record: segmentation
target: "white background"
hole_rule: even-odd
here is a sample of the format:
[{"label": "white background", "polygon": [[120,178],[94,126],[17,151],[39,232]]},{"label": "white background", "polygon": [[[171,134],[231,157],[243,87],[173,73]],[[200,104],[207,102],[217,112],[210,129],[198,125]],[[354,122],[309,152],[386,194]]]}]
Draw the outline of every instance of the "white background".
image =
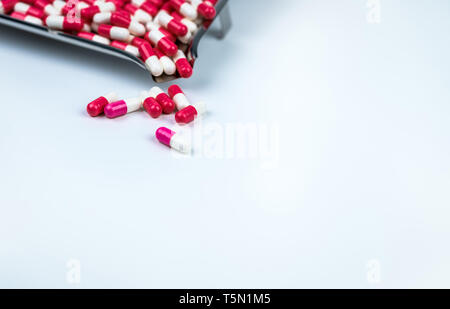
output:
[{"label": "white background", "polygon": [[[131,63],[0,26],[0,287],[119,288],[389,288],[450,287],[449,209],[450,161],[450,90],[449,1],[401,0],[381,0],[381,24],[368,23],[366,0],[308,0],[301,1],[235,0],[230,3],[235,27],[223,42],[209,36],[202,41],[194,77],[180,83],[192,100],[205,100],[211,111],[202,123],[215,125],[219,130],[229,124],[273,125],[279,128],[278,162],[267,169],[260,157],[221,159],[205,157],[179,158],[154,140],[154,131],[161,125],[171,125],[173,115],[156,121],[139,112],[116,120],[88,118],[84,108],[89,101],[114,89],[124,97],[131,97],[154,85],[146,73]],[[74,259],[81,264],[81,282],[72,281],[67,263]]]}]

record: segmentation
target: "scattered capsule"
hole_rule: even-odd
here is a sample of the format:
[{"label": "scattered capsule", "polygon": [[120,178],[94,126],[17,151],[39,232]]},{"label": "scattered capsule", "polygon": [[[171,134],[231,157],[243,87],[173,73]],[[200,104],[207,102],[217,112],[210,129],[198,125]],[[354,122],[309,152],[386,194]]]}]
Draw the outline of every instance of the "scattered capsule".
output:
[{"label": "scattered capsule", "polygon": [[206,112],[206,104],[202,102],[200,102],[193,105],[188,106],[183,109],[179,111],[175,114],[175,119],[178,124],[187,124],[195,120],[196,117]]},{"label": "scattered capsule", "polygon": [[169,95],[175,103],[177,108],[179,111],[191,105],[185,94],[183,92],[181,88],[177,85],[173,85],[169,87],[168,91]]},{"label": "scattered capsule", "polygon": [[145,110],[151,117],[156,119],[157,118],[161,116],[163,110],[162,109],[161,105],[157,102],[155,98],[151,97],[147,92],[144,97],[143,104],[143,106]]},{"label": "scattered capsule", "polygon": [[87,110],[88,114],[92,117],[94,117],[98,116],[104,112],[104,110],[105,106],[106,106],[112,102],[116,101],[118,98],[116,94],[117,93],[112,92],[104,96],[102,96],[93,101],[87,105]]},{"label": "scattered capsule", "polygon": [[142,106],[142,98],[131,98],[133,99],[129,99],[117,101],[106,105],[104,109],[104,112],[107,117],[111,119],[119,117],[139,110]]},{"label": "scattered capsule", "polygon": [[186,154],[190,153],[192,148],[190,142],[175,132],[167,128],[163,127],[160,127],[156,132],[156,137],[159,142],[165,145],[182,153]]},{"label": "scattered capsule", "polygon": [[176,106],[175,105],[174,101],[165,93],[158,87],[153,87],[150,91],[150,96],[154,97],[156,100],[162,107],[165,114],[170,114],[174,111]]}]

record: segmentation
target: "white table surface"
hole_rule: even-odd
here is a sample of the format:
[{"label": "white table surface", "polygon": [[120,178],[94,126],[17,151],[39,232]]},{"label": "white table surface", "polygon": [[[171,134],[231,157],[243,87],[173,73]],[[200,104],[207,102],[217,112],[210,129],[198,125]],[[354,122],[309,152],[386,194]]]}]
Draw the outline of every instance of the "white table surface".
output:
[{"label": "white table surface", "polygon": [[[154,120],[140,112],[115,120],[89,118],[84,111],[87,102],[113,89],[128,98],[153,85],[146,73],[131,63],[0,26],[0,78],[1,100],[0,145],[0,287],[115,288],[331,288],[450,287],[450,223],[450,89],[449,0],[381,0],[381,23],[368,23],[366,0],[308,1],[231,0],[234,28],[223,42],[209,36],[202,41],[194,78],[179,83],[192,99],[208,102],[210,113],[199,125],[204,143],[193,158],[180,158],[154,140],[154,132],[160,125],[171,125],[173,117]],[[227,126],[235,128],[241,125],[273,128],[277,138],[270,139],[277,151],[268,156],[258,152],[255,157],[219,157],[228,150],[215,145]],[[71,272],[80,266],[80,280],[70,280]]]}]

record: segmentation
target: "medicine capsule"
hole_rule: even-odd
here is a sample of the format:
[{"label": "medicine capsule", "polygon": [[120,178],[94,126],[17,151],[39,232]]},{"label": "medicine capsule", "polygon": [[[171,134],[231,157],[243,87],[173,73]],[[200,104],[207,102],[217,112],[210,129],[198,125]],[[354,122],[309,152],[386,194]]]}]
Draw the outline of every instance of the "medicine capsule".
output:
[{"label": "medicine capsule", "polygon": [[87,110],[88,114],[92,117],[94,117],[98,116],[104,112],[104,110],[105,106],[117,100],[118,99],[116,93],[113,92],[98,98],[87,105]]},{"label": "medicine capsule", "polygon": [[91,32],[79,32],[77,35],[77,36],[85,39],[103,44],[108,45],[110,44],[110,40],[106,38]]},{"label": "medicine capsule", "polygon": [[104,12],[96,14],[93,18],[94,23],[103,24],[110,23],[111,25],[120,27],[127,28],[131,34],[138,36],[144,35],[146,31],[145,26],[140,23],[132,19],[127,15],[121,12]]},{"label": "medicine capsule", "polygon": [[188,78],[192,76],[193,72],[192,67],[188,61],[183,51],[179,50],[178,51],[176,55],[175,55],[173,59],[176,65],[177,69],[177,70],[181,77],[186,78]]},{"label": "medicine capsule", "polygon": [[173,11],[171,14],[172,18],[173,17],[188,27],[189,31],[192,33],[197,31],[198,30],[198,26],[192,21],[187,18],[186,18],[176,11]]},{"label": "medicine capsule", "polygon": [[156,30],[160,32],[168,39],[172,42],[176,43],[176,38],[173,34],[163,27],[158,24],[155,23],[151,21],[146,23],[146,27],[148,31]]},{"label": "medicine capsule", "polygon": [[54,15],[50,15],[52,16],[47,16],[44,20],[44,22],[49,28],[57,30],[72,31],[80,32],[83,28],[84,23],[79,19],[69,18],[62,16]]},{"label": "medicine capsule", "polygon": [[99,34],[100,35],[108,38],[114,40],[122,41],[127,42],[130,36],[128,29],[120,27],[108,25],[106,24],[101,24],[99,25],[93,22],[92,26],[93,30]]},{"label": "medicine capsule", "polygon": [[193,105],[188,106],[183,109],[179,111],[175,114],[175,119],[178,124],[187,124],[195,120],[196,117],[206,112],[206,104],[202,102],[200,102]]},{"label": "medicine capsule", "polygon": [[198,15],[196,10],[188,3],[184,0],[170,0],[170,3],[172,7],[176,10],[182,15],[190,19],[190,20],[194,20],[196,19]]},{"label": "medicine capsule", "polygon": [[147,12],[129,3],[124,6],[124,9],[130,13],[136,21],[143,23],[146,23],[152,21],[153,17]]},{"label": "medicine capsule", "polygon": [[109,104],[105,106],[104,111],[105,115],[109,118],[111,119],[115,118],[140,110],[142,106],[142,98],[131,98],[133,99],[129,99],[117,101]]},{"label": "medicine capsule", "polygon": [[[96,5],[92,5],[82,9],[80,11],[81,18],[87,21],[92,21],[93,17],[98,14],[103,12],[106,13],[111,12],[111,7],[115,6],[114,5],[113,3],[99,3]],[[101,22],[96,22],[99,23]]]},{"label": "medicine capsule", "polygon": [[168,91],[169,95],[175,103],[176,107],[179,111],[191,105],[185,94],[183,92],[181,88],[177,85],[173,85],[169,87]]},{"label": "medicine capsule", "polygon": [[188,34],[188,30],[187,26],[186,26],[163,10],[161,10],[158,14],[156,18],[157,23],[159,24],[168,30],[173,34],[176,36],[178,36],[182,37]]},{"label": "medicine capsule", "polygon": [[170,114],[174,111],[176,106],[175,105],[174,101],[165,93],[158,87],[153,87],[150,91],[150,96],[154,97],[156,100],[162,107],[165,114]]},{"label": "medicine capsule", "polygon": [[149,41],[156,47],[166,55],[171,57],[176,55],[177,53],[178,48],[176,44],[171,41],[160,32],[161,31],[155,30],[151,30],[145,35],[145,39]]},{"label": "medicine capsule", "polygon": [[27,15],[30,15],[41,19],[44,18],[45,15],[43,11],[37,8],[31,6],[25,3],[21,2],[17,2],[14,6],[14,11],[17,12]]},{"label": "medicine capsule", "polygon": [[142,44],[148,43],[148,41],[139,37],[136,37],[132,35],[131,34],[126,42],[136,47],[138,47]]},{"label": "medicine capsule", "polygon": [[199,15],[200,15],[206,19],[211,20],[216,16],[216,11],[214,5],[215,4],[211,1],[205,0],[207,1],[199,0],[188,0],[196,11],[197,11]]},{"label": "medicine capsule", "polygon": [[162,113],[162,109],[161,105],[157,102],[155,98],[151,96],[150,92],[144,91],[143,91],[140,96],[143,103],[143,107],[146,112],[153,118],[158,118]]},{"label": "medicine capsule", "polygon": [[177,37],[178,40],[185,44],[189,44],[190,40],[191,42],[192,36],[191,32],[187,32],[187,34],[181,37]]},{"label": "medicine capsule", "polygon": [[33,5],[44,12],[47,15],[58,15],[58,11],[54,8],[52,4],[51,4],[46,0],[36,0]]},{"label": "medicine capsule", "polygon": [[116,41],[112,41],[110,45],[114,47],[127,52],[131,54],[136,57],[140,57],[140,53],[137,47],[128,44],[124,42]]},{"label": "medicine capsule", "polygon": [[143,106],[146,111],[151,117],[156,119],[156,118],[160,117],[162,113],[162,109],[161,105],[157,102],[155,98],[151,97],[148,97],[144,100],[143,105]]},{"label": "medicine capsule", "polygon": [[186,154],[190,153],[192,148],[190,142],[182,137],[182,136],[171,130],[167,128],[163,127],[160,127],[156,132],[156,137],[159,142],[165,145],[182,153]]},{"label": "medicine capsule", "polygon": [[43,24],[42,20],[36,17],[30,15],[26,15],[22,13],[18,12],[13,12],[10,16],[14,18],[28,22],[34,24],[39,25],[43,25]]},{"label": "medicine capsule", "polygon": [[164,70],[163,66],[159,60],[150,44],[146,42],[142,44],[138,47],[141,57],[145,63],[145,65],[152,75],[157,77],[162,75]]},{"label": "medicine capsule", "polygon": [[172,59],[167,56],[157,49],[154,49],[154,51],[160,62],[163,67],[164,73],[168,75],[172,75],[176,73],[176,66]]},{"label": "medicine capsule", "polygon": [[158,7],[149,1],[143,0],[133,0],[131,1],[132,5],[133,5],[145,11],[151,15],[153,17],[155,17],[158,12]]},{"label": "medicine capsule", "polygon": [[6,14],[10,12],[14,9],[14,5],[15,6],[17,1],[15,0],[0,0],[0,14]]}]

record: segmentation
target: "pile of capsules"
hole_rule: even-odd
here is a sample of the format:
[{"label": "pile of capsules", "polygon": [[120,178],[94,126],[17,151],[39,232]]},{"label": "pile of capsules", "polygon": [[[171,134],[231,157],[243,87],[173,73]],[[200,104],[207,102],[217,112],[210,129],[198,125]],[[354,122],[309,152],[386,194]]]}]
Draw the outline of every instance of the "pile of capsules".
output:
[{"label": "pile of capsules", "polygon": [[[167,95],[160,87],[154,87],[147,91],[142,92],[139,97],[122,100],[118,100],[117,94],[113,93],[102,96],[91,102],[87,106],[87,111],[90,116],[95,117],[104,114],[111,119],[119,117],[140,110],[144,110],[153,118],[157,118],[163,114],[172,114],[176,109],[175,120],[178,124],[183,125],[193,122],[197,116],[204,114],[206,111],[206,105],[202,102],[191,104],[182,90],[178,85],[173,85],[169,87]],[[191,144],[175,132],[165,127],[160,127],[156,132],[156,138],[162,143],[182,153],[191,153]]]},{"label": "pile of capsules", "polygon": [[88,40],[114,47],[141,58],[147,68],[153,76],[158,77],[164,74],[171,76],[177,74],[183,78],[189,78],[192,74],[192,67],[183,51],[192,41],[200,26],[209,23],[216,15],[215,5],[219,0],[67,0],[0,0],[0,14],[10,14],[11,17],[35,24],[45,26],[51,29],[66,32]]}]

